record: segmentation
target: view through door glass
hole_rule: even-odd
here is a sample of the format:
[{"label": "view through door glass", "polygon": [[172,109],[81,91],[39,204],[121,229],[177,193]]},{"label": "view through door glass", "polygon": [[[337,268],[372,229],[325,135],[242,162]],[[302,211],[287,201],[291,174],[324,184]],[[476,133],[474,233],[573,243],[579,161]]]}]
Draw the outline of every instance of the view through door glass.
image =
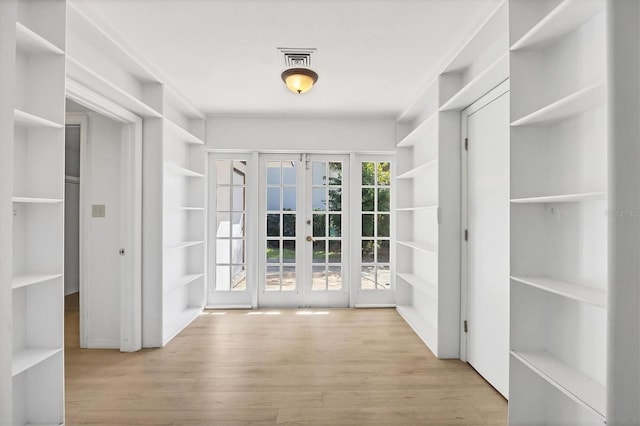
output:
[{"label": "view through door glass", "polygon": [[346,223],[345,214],[345,191],[348,174],[346,158],[335,157],[309,156],[307,175],[307,191],[310,207],[310,211],[307,216],[311,222],[312,228],[310,232],[312,247],[310,292],[305,293],[305,303],[310,306],[348,306],[348,299],[346,283],[347,274],[345,268],[345,246],[346,236],[343,227]]},{"label": "view through door glass", "polygon": [[266,172],[266,264],[266,279],[265,286],[267,292],[280,291],[295,291],[297,287],[297,264],[296,242],[297,198],[297,161],[268,161]]}]

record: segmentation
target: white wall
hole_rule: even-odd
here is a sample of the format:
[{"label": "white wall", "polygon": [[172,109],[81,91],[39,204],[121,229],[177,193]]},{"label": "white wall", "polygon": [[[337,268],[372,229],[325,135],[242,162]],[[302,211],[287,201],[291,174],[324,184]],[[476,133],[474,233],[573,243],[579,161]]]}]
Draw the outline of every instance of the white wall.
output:
[{"label": "white wall", "polygon": [[206,149],[213,149],[264,151],[269,150],[281,150],[305,152],[314,151],[360,152],[395,152],[395,120],[391,118],[289,118],[267,117],[214,116],[208,118],[206,124]]},{"label": "white wall", "polygon": [[[83,207],[86,217],[87,236],[86,263],[89,275],[85,288],[88,293],[88,320],[85,324],[87,328],[88,347],[106,347],[119,348],[120,326],[120,257],[118,251],[121,245],[121,149],[122,125],[95,113],[89,113],[86,153],[87,168],[83,184],[88,186],[87,202]],[[91,217],[91,208],[93,204],[102,204],[106,206],[105,217]]]}]

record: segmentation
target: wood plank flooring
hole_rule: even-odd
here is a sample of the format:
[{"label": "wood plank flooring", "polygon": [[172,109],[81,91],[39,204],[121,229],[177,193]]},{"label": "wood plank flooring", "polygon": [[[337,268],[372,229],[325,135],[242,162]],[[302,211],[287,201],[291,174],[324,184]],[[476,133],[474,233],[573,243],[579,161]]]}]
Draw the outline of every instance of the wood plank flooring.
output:
[{"label": "wood plank flooring", "polygon": [[393,309],[352,310],[342,309],[320,310],[325,314],[299,315],[300,310],[249,311],[206,312],[163,349],[148,349],[127,355],[114,350],[82,350],[78,348],[78,310],[69,302],[66,314],[66,425],[433,425],[498,425],[507,423],[507,402],[473,370],[458,360],[437,360]]}]

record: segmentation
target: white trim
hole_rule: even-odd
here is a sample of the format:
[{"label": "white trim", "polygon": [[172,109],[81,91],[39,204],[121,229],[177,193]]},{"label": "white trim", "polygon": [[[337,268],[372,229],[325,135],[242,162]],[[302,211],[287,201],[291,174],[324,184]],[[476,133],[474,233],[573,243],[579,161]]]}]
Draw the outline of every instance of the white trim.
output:
[{"label": "white trim", "polygon": [[243,305],[241,304],[237,305],[233,305],[229,304],[231,305],[205,305],[204,309],[207,310],[244,310],[253,309],[253,305],[247,304],[249,305]]},{"label": "white trim", "polygon": [[116,349],[120,347],[120,342],[118,338],[114,338],[110,339],[106,338],[101,339],[89,338],[87,340],[87,344],[86,348],[93,349]]},{"label": "white trim", "polygon": [[379,304],[355,304],[353,307],[356,309],[368,309],[387,308],[396,308],[396,304],[387,304],[381,303]]},{"label": "white trim", "polygon": [[[120,342],[115,346],[126,352],[136,351],[142,348],[142,314],[141,291],[142,282],[141,263],[142,210],[141,206],[142,194],[142,119],[129,111],[79,83],[67,77],[66,86],[66,97],[100,114],[117,121],[123,123],[122,152],[123,156],[122,193],[123,200],[122,211],[122,246],[125,250],[124,274],[129,278],[121,280],[120,305]],[[80,219],[80,319],[81,347],[89,347],[90,343],[87,334],[89,321],[88,304],[88,283],[90,279],[90,272],[84,262],[84,244],[86,240],[85,211],[81,208]],[[69,120],[68,124],[81,124],[81,157],[80,180],[86,184],[80,187],[80,206],[84,205],[89,189],[86,183],[91,182],[88,178],[90,171],[86,166],[87,156],[82,153],[86,151],[86,131],[89,122],[86,118],[76,123]],[[67,114],[71,119],[74,114]]]}]

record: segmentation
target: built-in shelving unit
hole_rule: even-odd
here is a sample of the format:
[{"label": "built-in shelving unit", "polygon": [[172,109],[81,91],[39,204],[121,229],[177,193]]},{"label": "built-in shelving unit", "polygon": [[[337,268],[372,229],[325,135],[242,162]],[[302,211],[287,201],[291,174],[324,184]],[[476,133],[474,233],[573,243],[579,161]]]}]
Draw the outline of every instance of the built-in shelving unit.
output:
[{"label": "built-in shelving unit", "polygon": [[460,317],[461,189],[461,168],[460,112],[508,78],[509,70],[507,3],[502,1],[486,22],[450,60],[430,86],[398,120],[398,127],[396,191],[397,196],[396,263],[395,285],[398,312],[439,358],[460,358]]},{"label": "built-in shelving unit", "polygon": [[0,194],[2,233],[0,270],[0,310],[10,318],[10,324],[2,324],[0,335],[0,357],[3,367],[8,359],[10,370],[0,369],[0,424],[22,425],[27,424],[46,424],[59,425],[64,423],[63,302],[64,142],[65,80],[65,30],[66,2],[62,0],[41,1],[22,0],[0,2],[0,53],[0,90],[2,97],[0,104],[0,156],[3,170]]},{"label": "built-in shelving unit", "polygon": [[[145,187],[148,206],[161,204],[162,208],[149,224],[157,234],[144,242],[150,247],[162,246],[162,251],[154,251],[154,260],[148,259],[145,263],[149,269],[147,276],[152,278],[145,284],[150,286],[147,291],[155,296],[146,300],[159,300],[159,304],[153,304],[150,308],[155,314],[146,326],[147,336],[143,346],[163,346],[197,317],[204,307],[205,288],[205,220],[204,119],[166,87],[157,87],[158,93],[147,92],[148,99],[155,99],[158,103],[149,105],[162,114],[162,118],[145,123],[146,137],[144,143],[147,150],[150,176]],[[154,282],[162,282],[160,287],[154,286]]]},{"label": "built-in shelving unit", "polygon": [[511,293],[510,424],[604,424],[606,417],[607,274],[607,150],[605,6],[603,1],[552,1],[521,0],[510,2],[511,139]]},{"label": "built-in shelving unit", "polygon": [[[451,241],[458,241],[455,232],[459,232],[458,210],[459,194],[459,175],[450,181],[451,172],[459,171],[459,143],[459,122],[452,113],[438,111],[438,97],[439,85],[435,82],[421,101],[399,121],[398,128],[400,137],[397,146],[397,213],[396,252],[397,264],[395,277],[397,310],[436,355],[445,358],[458,356],[457,337],[451,340],[451,335],[457,336],[457,318],[451,326],[452,313],[442,300],[453,292],[459,291],[456,281],[459,272],[447,262],[457,259],[456,247],[449,246]],[[441,225],[439,219],[441,210],[451,215]]]}]

